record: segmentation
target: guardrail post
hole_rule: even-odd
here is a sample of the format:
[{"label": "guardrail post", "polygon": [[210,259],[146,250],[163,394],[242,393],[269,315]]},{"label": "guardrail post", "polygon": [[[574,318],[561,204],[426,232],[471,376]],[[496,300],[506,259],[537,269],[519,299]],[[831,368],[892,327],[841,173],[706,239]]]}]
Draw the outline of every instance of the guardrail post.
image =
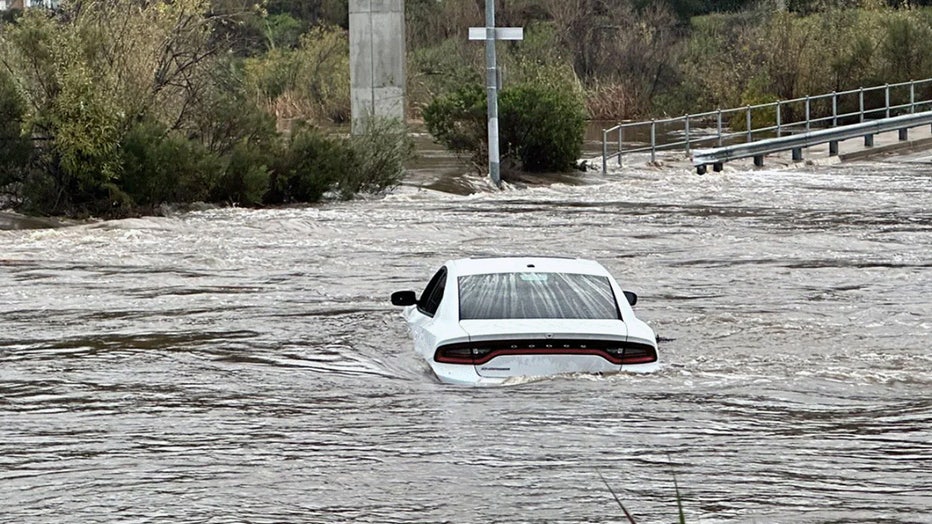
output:
[{"label": "guardrail post", "polygon": [[607,158],[608,154],[607,147],[607,130],[603,129],[602,134],[602,170],[603,176],[607,171]]},{"label": "guardrail post", "polygon": [[810,130],[810,97],[808,94],[805,98],[805,128],[807,132]]},{"label": "guardrail post", "polygon": [[829,142],[829,155],[832,156],[837,156],[838,154],[838,141],[834,140]]},{"label": "guardrail post", "polygon": [[874,136],[873,134],[869,134],[864,136],[864,146],[867,147],[873,147],[874,145]]},{"label": "guardrail post", "polygon": [[777,138],[782,137],[781,120],[781,101],[776,101],[776,134]]},{"label": "guardrail post", "polygon": [[885,117],[888,118],[890,117],[890,88],[889,84],[885,84]]},{"label": "guardrail post", "polygon": [[619,122],[618,137],[618,163],[619,167],[622,167],[622,161],[623,139],[623,127]]},{"label": "guardrail post", "polygon": [[838,123],[837,121],[838,109],[837,105],[838,97],[837,93],[834,90],[832,93],[832,127],[837,127]]},{"label": "guardrail post", "polygon": [[747,141],[748,143],[752,142],[752,127],[751,108],[749,104],[746,109],[746,123]]},{"label": "guardrail post", "polygon": [[684,116],[684,122],[685,144],[685,151],[688,156],[690,152],[690,134],[689,117],[689,113]]},{"label": "guardrail post", "polygon": [[860,86],[859,91],[859,122],[863,123],[865,119],[864,110],[864,88]]},{"label": "guardrail post", "polygon": [[718,146],[722,146],[723,142],[722,131],[722,110],[718,108],[717,113],[717,136]]},{"label": "guardrail post", "polygon": [[899,141],[907,141],[908,139],[908,128],[903,128],[898,130],[898,137]]},{"label": "guardrail post", "polygon": [[654,119],[651,120],[650,136],[651,140],[651,162],[652,164],[656,162],[656,123]]},{"label": "guardrail post", "polygon": [[802,161],[803,157],[802,154],[802,149],[800,148],[793,148],[792,151],[792,159],[794,162],[798,162]]}]

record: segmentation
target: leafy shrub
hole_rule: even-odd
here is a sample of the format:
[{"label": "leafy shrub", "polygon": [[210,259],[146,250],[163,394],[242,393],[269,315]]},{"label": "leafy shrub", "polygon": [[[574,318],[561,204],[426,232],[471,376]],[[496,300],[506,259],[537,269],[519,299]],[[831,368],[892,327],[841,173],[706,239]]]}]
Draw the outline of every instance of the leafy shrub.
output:
[{"label": "leafy shrub", "polygon": [[60,212],[61,208],[62,193],[57,179],[48,172],[43,170],[30,170],[22,180],[22,189],[17,196],[17,209],[23,212],[39,215],[48,215]]},{"label": "leafy shrub", "polygon": [[428,132],[440,143],[450,150],[461,155],[468,155],[476,165],[481,165],[487,150],[487,97],[481,86],[476,84],[465,84],[455,91],[435,99],[422,112]]},{"label": "leafy shrub", "polygon": [[268,46],[270,49],[281,48],[294,48],[298,46],[301,35],[307,28],[304,22],[295,18],[287,13],[281,13],[279,14],[270,14],[266,21],[266,37],[268,41]]},{"label": "leafy shrub", "polygon": [[412,156],[414,145],[407,133],[404,124],[398,120],[386,118],[370,118],[367,122],[366,129],[363,134],[352,136],[350,145],[354,153],[355,165],[343,176],[338,185],[342,197],[348,198],[357,193],[376,193],[398,186],[404,175],[404,162]]},{"label": "leafy shrub", "polygon": [[349,45],[347,32],[339,28],[330,26],[324,26],[313,29],[302,37],[295,58],[300,65],[297,72],[295,89],[300,93],[307,93],[307,102],[316,110],[310,115],[340,123],[348,121],[350,113]]},{"label": "leafy shrub", "polygon": [[412,155],[413,145],[402,124],[395,119],[370,119],[365,133],[348,139],[324,135],[318,130],[306,125],[299,125],[292,133],[283,150],[270,160],[271,173],[270,190],[265,200],[269,203],[312,202],[319,200],[333,190],[342,198],[349,198],[358,193],[377,193],[398,185],[404,175],[404,162]]},{"label": "leafy shrub", "polygon": [[272,187],[268,199],[268,203],[313,202],[321,199],[325,193],[337,185],[355,165],[355,155],[353,150],[341,142],[325,136],[313,127],[301,125],[294,130],[283,152],[276,156],[272,164]]},{"label": "leafy shrub", "polygon": [[738,106],[747,79],[760,69],[760,57],[753,56],[757,48],[747,43],[748,35],[762,22],[746,13],[714,14],[693,18],[690,34],[683,44],[683,49],[679,61],[680,83],[660,94],[656,107],[659,112],[677,115],[685,113]]},{"label": "leafy shrub", "polygon": [[210,201],[231,203],[239,205],[252,206],[261,204],[266,194],[269,190],[271,158],[275,151],[256,143],[243,140],[236,144],[230,153],[226,167],[212,188],[210,196]]},{"label": "leafy shrub", "polygon": [[585,127],[585,116],[584,105],[579,94],[571,90],[560,90],[553,87],[530,84],[524,84],[503,91],[500,108],[500,139],[504,156],[513,156],[519,160],[523,169],[530,172],[563,171],[571,170],[580,156]]},{"label": "leafy shrub", "polygon": [[202,144],[170,131],[157,122],[145,121],[134,126],[127,134],[122,143],[123,167],[121,185],[133,204],[152,208],[162,203],[183,203],[207,200],[212,180],[220,179],[223,166],[219,157],[209,151]]},{"label": "leafy shrub", "polygon": [[[518,161],[521,169],[531,172],[564,171],[572,169],[580,154],[584,132],[585,114],[581,93],[575,89],[528,83],[502,90],[499,106],[499,135],[502,158]],[[428,130],[435,139],[449,149],[459,153],[469,153],[476,164],[481,165],[488,149],[487,124],[487,108],[485,94],[479,85],[467,85],[450,95],[438,98],[425,109],[424,116]]]},{"label": "leafy shrub", "polygon": [[55,147],[64,177],[76,180],[81,191],[92,193],[119,176],[120,164],[118,145],[121,131],[120,112],[114,100],[96,88],[93,77],[86,64],[76,62],[61,64],[61,82],[60,89],[52,105],[52,124],[55,130]]},{"label": "leafy shrub", "polygon": [[[694,110],[706,111],[718,107],[726,108],[777,98],[785,100],[834,91],[841,91],[932,76],[932,48],[927,44],[932,37],[932,20],[924,10],[887,8],[880,2],[862,2],[863,8],[844,8],[826,2],[817,9],[803,8],[788,12],[775,12],[759,8],[740,13],[712,15],[694,18],[684,44],[684,52],[677,66],[681,76],[680,86],[667,90],[657,108],[682,115],[678,101],[695,99]],[[849,98],[840,111],[849,112],[857,109]],[[825,114],[830,107],[813,107],[813,113]],[[803,115],[787,114],[787,118],[801,118]],[[804,2],[812,7],[817,2]]]},{"label": "leafy shrub", "polygon": [[0,69],[0,194],[6,193],[5,186],[21,181],[29,160],[31,145],[22,135],[22,125],[26,110],[25,102],[17,91],[15,86],[6,71]]},{"label": "leafy shrub", "polygon": [[271,148],[278,136],[274,117],[258,108],[255,104],[251,103],[243,93],[237,78],[228,78],[227,75],[215,74],[219,77],[217,85],[221,88],[205,94],[200,100],[192,104],[193,110],[189,118],[188,129],[189,136],[203,143],[210,151],[223,155],[227,154],[244,141]]},{"label": "leafy shrub", "polygon": [[[26,10],[16,22],[5,26],[0,34],[0,57],[30,107],[23,124],[24,132],[34,137],[32,161],[35,172],[23,187],[24,204],[44,213],[110,214],[133,200],[123,188],[124,175],[131,179],[151,170],[143,163],[123,165],[128,157],[120,148],[127,143],[127,134],[139,121],[160,123],[163,128],[188,131],[197,102],[215,88],[209,73],[216,67],[219,54],[210,39],[211,21],[206,0],[179,0],[175,2],[140,5],[132,0],[115,0],[111,2],[65,3],[60,11]],[[143,201],[166,198],[173,194],[190,195],[192,186],[177,181],[186,191],[171,193],[174,189],[134,188]],[[168,143],[171,147],[193,135],[183,132]],[[154,149],[167,158],[190,151],[168,153]],[[27,194],[34,187],[37,194]]]}]

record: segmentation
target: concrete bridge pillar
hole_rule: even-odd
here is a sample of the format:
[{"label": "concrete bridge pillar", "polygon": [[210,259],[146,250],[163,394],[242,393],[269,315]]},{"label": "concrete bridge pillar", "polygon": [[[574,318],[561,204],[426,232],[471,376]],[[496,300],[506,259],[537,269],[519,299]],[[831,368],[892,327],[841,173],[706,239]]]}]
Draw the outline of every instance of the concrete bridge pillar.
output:
[{"label": "concrete bridge pillar", "polygon": [[369,116],[395,118],[405,121],[405,67],[404,0],[349,0],[350,58],[352,134],[364,133]]}]

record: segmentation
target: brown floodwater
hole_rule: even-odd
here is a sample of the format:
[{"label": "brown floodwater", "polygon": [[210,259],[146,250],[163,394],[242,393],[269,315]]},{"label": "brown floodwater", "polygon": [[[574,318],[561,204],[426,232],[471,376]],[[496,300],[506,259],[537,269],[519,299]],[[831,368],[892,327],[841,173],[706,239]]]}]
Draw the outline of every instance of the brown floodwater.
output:
[{"label": "brown floodwater", "polygon": [[[600,474],[641,524],[676,521],[674,473],[688,522],[930,522],[932,497],[932,162],[918,155],[801,170],[732,171],[700,177],[685,170],[636,169],[580,175],[575,181],[489,191],[487,182],[454,167],[415,166],[409,183],[384,197],[280,209],[212,209],[152,217],[0,233],[0,521],[30,523],[225,522],[626,522]],[[488,389],[440,385],[413,351],[404,323],[387,298],[392,291],[422,287],[437,266],[454,257],[516,254],[575,255],[599,260],[641,299],[636,310],[661,335],[662,370],[652,375],[566,376]]]}]

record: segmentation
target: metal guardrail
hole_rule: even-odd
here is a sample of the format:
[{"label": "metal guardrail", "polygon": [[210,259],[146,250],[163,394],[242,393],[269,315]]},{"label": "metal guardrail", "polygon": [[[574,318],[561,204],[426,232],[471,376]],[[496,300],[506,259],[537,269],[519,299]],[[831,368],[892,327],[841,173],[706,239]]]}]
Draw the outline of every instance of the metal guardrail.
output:
[{"label": "metal guardrail", "polygon": [[[932,78],[921,80],[858,89],[742,107],[647,121],[623,123],[602,131],[602,168],[605,173],[609,161],[615,158],[621,167],[625,154],[650,152],[650,162],[656,162],[656,152],[668,150],[684,150],[688,154],[693,146],[720,146],[807,132],[815,128],[833,127],[904,114],[932,110]],[[762,120],[765,125],[755,128],[753,124]],[[637,141],[626,142],[626,138],[637,137]],[[618,150],[609,153],[610,145]]]},{"label": "metal guardrail", "polygon": [[691,159],[699,174],[705,174],[707,165],[713,165],[715,171],[720,171],[724,162],[738,159],[754,157],[755,166],[763,166],[763,155],[777,152],[791,150],[794,162],[802,160],[802,148],[821,144],[829,143],[829,154],[833,156],[838,154],[838,142],[854,138],[864,137],[866,146],[873,146],[873,135],[898,130],[900,140],[907,140],[907,129],[925,125],[932,125],[932,111],[927,111],[854,124],[806,132],[798,134],[703,150],[695,150]]}]

